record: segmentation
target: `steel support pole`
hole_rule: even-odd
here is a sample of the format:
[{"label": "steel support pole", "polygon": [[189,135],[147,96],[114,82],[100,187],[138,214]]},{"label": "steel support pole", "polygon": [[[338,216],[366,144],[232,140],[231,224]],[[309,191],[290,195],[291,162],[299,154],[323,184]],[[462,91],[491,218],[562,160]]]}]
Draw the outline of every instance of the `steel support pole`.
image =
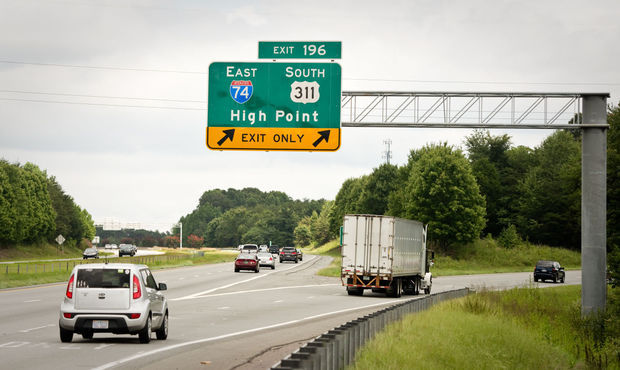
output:
[{"label": "steel support pole", "polygon": [[604,311],[606,300],[606,285],[605,281],[606,267],[606,146],[606,128],[588,128],[587,125],[606,124],[607,96],[603,95],[585,95],[583,99],[582,160],[581,246],[582,270],[582,314],[585,315],[599,311]]}]

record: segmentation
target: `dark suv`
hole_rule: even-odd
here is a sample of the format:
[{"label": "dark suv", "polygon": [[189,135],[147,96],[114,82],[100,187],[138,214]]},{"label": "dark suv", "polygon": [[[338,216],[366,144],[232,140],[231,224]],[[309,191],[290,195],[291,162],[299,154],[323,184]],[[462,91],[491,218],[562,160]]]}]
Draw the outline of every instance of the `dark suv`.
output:
[{"label": "dark suv", "polygon": [[269,248],[269,253],[274,254],[279,254],[279,247],[276,245],[271,245]]},{"label": "dark suv", "polygon": [[288,261],[293,261],[298,264],[299,257],[297,251],[294,247],[284,247],[280,252],[279,258],[279,262]]},{"label": "dark suv", "polygon": [[555,261],[543,261],[545,260],[537,262],[534,272],[534,280],[536,283],[539,279],[544,282],[546,280],[552,280],[554,283],[559,281],[564,284],[565,280],[565,273],[564,268],[560,266],[559,262]]}]

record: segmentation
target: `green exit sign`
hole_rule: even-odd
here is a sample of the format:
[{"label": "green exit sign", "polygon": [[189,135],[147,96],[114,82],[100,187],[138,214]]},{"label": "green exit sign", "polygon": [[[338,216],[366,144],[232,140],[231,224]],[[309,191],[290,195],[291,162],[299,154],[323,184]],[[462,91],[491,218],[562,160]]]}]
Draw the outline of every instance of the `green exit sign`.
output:
[{"label": "green exit sign", "polygon": [[259,58],[264,59],[341,59],[342,42],[311,41],[259,41]]}]

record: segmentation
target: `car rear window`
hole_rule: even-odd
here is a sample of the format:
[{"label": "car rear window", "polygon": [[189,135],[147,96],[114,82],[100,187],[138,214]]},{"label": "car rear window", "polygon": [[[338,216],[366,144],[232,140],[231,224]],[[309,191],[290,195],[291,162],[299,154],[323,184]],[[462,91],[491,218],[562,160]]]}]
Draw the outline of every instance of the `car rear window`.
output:
[{"label": "car rear window", "polygon": [[540,267],[552,267],[553,265],[553,261],[538,261],[537,266]]},{"label": "car rear window", "polygon": [[281,250],[286,251],[296,251],[296,249],[291,247],[285,247]]},{"label": "car rear window", "polygon": [[130,269],[106,269],[94,268],[92,269],[81,269],[77,271],[76,288],[129,288],[130,276]]}]

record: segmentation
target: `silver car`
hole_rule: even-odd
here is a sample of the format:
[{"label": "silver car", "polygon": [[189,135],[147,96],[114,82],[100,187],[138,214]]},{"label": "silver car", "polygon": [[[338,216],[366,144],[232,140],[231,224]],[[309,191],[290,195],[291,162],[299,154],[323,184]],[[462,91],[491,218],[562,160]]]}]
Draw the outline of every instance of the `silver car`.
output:
[{"label": "silver car", "polygon": [[272,268],[270,269],[275,269],[275,262],[276,260],[272,254],[268,252],[259,252],[257,255],[259,259],[259,262],[260,266],[268,266]]},{"label": "silver car", "polygon": [[71,273],[60,309],[59,329],[61,342],[71,342],[74,333],[81,334],[84,339],[91,339],[95,333],[104,332],[118,334],[137,334],[141,343],[149,343],[151,336],[151,332],[155,331],[157,339],[165,340],[168,335],[168,303],[162,292],[168,288],[165,283],[157,284],[147,265],[123,264],[98,264],[77,265]]}]

